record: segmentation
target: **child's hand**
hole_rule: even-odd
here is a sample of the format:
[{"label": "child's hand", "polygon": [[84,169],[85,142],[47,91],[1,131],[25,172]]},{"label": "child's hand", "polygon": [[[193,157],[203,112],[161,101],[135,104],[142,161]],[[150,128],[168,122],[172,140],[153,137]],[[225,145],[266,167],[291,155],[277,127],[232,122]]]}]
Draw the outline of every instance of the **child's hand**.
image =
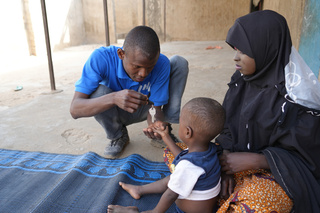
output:
[{"label": "child's hand", "polygon": [[152,139],[162,139],[165,134],[165,130],[168,132],[170,131],[165,129],[168,129],[170,129],[165,127],[169,125],[167,122],[157,121],[155,123],[151,123],[148,127],[143,129],[144,134],[148,137]]},{"label": "child's hand", "polygon": [[167,128],[168,124],[167,122],[156,121],[152,126],[152,128],[153,132],[154,132],[160,135],[162,138],[169,134],[169,128]]}]

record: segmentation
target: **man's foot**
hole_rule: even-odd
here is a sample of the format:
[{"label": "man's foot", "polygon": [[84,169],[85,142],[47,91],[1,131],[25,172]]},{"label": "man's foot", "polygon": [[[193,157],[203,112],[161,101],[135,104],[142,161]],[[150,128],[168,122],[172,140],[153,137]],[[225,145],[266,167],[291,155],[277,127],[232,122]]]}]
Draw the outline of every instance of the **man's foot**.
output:
[{"label": "man's foot", "polygon": [[140,189],[141,186],[137,185],[128,184],[121,182],[119,182],[119,185],[126,191],[135,199],[140,199],[141,196]]},{"label": "man's foot", "polygon": [[124,127],[122,131],[123,133],[123,134],[120,138],[112,140],[109,145],[105,148],[105,150],[104,154],[105,154],[107,158],[115,158],[121,153],[124,148],[128,143],[129,142],[129,138],[128,133],[126,127]]},{"label": "man's foot", "polygon": [[108,205],[108,209],[107,212],[110,213],[139,213],[139,212],[138,208],[134,206],[130,206],[126,207],[117,205]]}]

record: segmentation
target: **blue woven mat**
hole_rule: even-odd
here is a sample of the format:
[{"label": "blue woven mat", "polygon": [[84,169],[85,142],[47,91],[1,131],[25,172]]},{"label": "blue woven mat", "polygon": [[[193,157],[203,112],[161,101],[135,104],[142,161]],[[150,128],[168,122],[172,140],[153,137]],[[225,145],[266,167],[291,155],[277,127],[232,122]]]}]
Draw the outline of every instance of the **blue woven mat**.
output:
[{"label": "blue woven mat", "polygon": [[[154,208],[160,198],[160,194],[147,195],[138,200],[133,199],[130,195],[119,186],[118,182],[122,181],[127,183],[141,185],[156,181],[165,177],[170,174],[169,170],[164,163],[154,162],[147,160],[141,156],[136,154],[120,159],[106,159],[96,154],[91,152],[81,155],[49,154],[50,153],[17,151],[7,150],[0,149],[0,212],[106,212],[108,204],[116,204],[126,206],[136,206],[142,211]],[[174,212],[174,206],[173,204],[167,212]]]}]

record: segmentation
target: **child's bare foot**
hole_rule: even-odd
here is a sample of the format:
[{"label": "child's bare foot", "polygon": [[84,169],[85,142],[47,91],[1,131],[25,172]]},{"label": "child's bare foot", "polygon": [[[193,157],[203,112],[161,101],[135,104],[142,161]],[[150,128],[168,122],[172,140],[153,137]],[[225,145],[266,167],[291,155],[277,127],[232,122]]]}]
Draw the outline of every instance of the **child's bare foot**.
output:
[{"label": "child's bare foot", "polygon": [[140,191],[140,187],[142,186],[131,185],[133,184],[128,184],[121,182],[119,182],[119,185],[125,190],[135,199],[140,199],[141,195],[142,195]]},{"label": "child's bare foot", "polygon": [[134,206],[130,206],[126,207],[117,205],[108,205],[108,209],[107,212],[110,213],[139,213],[139,212],[138,208]]}]

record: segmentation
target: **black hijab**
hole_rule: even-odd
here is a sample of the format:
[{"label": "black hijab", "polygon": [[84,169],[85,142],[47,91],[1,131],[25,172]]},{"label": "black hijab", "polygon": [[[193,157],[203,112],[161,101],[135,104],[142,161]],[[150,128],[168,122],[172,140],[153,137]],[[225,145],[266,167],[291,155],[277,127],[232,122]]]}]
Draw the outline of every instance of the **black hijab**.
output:
[{"label": "black hijab", "polygon": [[255,83],[265,85],[275,85],[284,81],[284,73],[278,71],[284,69],[284,67],[288,62],[292,44],[289,30],[285,18],[273,11],[266,10],[259,12],[255,12],[237,19],[234,25],[229,30],[226,41],[230,46],[235,47],[247,55],[255,60],[256,66],[256,71],[254,75],[244,77],[245,81],[255,81]]},{"label": "black hijab", "polygon": [[276,180],[294,202],[294,212],[320,212],[320,118],[307,113],[305,108],[291,102],[283,96],[286,94],[284,68],[288,64],[292,46],[289,30],[285,18],[273,11],[266,10],[252,13],[237,19],[234,24],[229,30],[226,41],[232,48],[236,48],[256,61],[256,70],[254,74],[249,76],[242,76],[238,70],[234,73],[229,84],[229,89],[226,94],[223,105],[226,111],[226,121],[225,128],[217,139],[223,148],[235,152],[248,152],[263,153],[266,157],[272,172]]}]

